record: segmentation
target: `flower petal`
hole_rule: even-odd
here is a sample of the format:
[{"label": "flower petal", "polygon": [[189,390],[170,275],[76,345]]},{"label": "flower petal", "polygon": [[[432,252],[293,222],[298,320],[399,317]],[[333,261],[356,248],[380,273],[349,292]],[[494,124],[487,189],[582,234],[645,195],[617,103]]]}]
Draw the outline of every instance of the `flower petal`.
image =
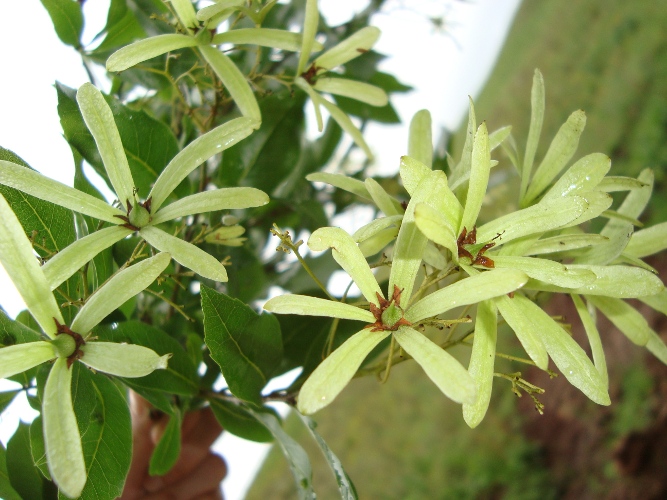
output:
[{"label": "flower petal", "polygon": [[426,164],[410,156],[402,156],[400,163],[400,176],[406,191],[412,196],[414,192],[424,176],[428,174],[431,170]]},{"label": "flower petal", "polygon": [[457,237],[451,225],[451,221],[447,220],[442,214],[425,203],[419,203],[415,208],[415,222],[420,231],[429,239],[434,242],[445,247],[451,252],[453,256],[457,256],[458,252]]},{"label": "flower petal", "polygon": [[[210,5],[209,5],[197,11],[196,16],[199,21],[207,21],[226,10],[233,11],[234,8],[245,4],[245,0],[222,0]],[[219,44],[224,42],[214,42],[212,43]],[[209,23],[208,28],[211,29],[212,27]]]},{"label": "flower petal", "polygon": [[593,358],[594,364],[601,376],[607,388],[609,387],[606,360],[599,332],[596,326],[594,318],[579,296],[575,294],[570,294],[579,315],[587,335]]},{"label": "flower petal", "polygon": [[511,126],[505,126],[500,128],[489,134],[489,147],[490,151],[494,150],[498,147],[510,136],[512,128]]},{"label": "flower petal", "polygon": [[311,316],[319,316],[362,321],[369,323],[375,323],[375,318],[370,311],[344,303],[336,301],[314,297],[299,295],[286,294],[280,296],[274,297],[265,303],[264,309],[271,312],[279,314],[293,314]]},{"label": "flower petal", "polygon": [[321,110],[322,101],[324,100],[311,86],[305,79],[301,77],[297,77],[294,82],[296,86],[300,88],[306,92],[311,99],[313,103],[316,119],[318,131],[322,132],[324,125]]},{"label": "flower petal", "polygon": [[572,250],[592,246],[607,241],[607,238],[598,234],[563,234],[561,235],[544,238],[537,241],[527,250],[526,255],[537,255]]},{"label": "flower petal", "polygon": [[332,117],[341,127],[345,131],[351,136],[356,145],[364,151],[369,160],[373,160],[373,155],[360,130],[352,121],[348,115],[337,106],[326,99],[320,97],[319,103],[325,107]]},{"label": "flower petal", "polygon": [[324,53],[317,57],[313,63],[318,69],[330,70],[358,57],[363,53],[371,49],[379,37],[381,32],[377,27],[368,26],[359,30]]},{"label": "flower petal", "polygon": [[497,333],[497,309],[493,301],[483,301],[478,304],[476,317],[472,351],[468,370],[476,385],[476,400],[470,404],[464,403],[462,408],[464,420],[471,428],[475,428],[483,419],[487,411],[491,396],[494,373]]},{"label": "flower petal", "polygon": [[125,152],[113,115],[109,106],[99,90],[90,83],[85,83],[77,90],[77,99],[84,121],[94,138],[105,168],[119,201],[124,206],[126,202],[134,200],[134,183]]},{"label": "flower petal", "polygon": [[33,249],[19,221],[4,197],[0,193],[0,262],[16,287],[30,312],[42,329],[49,337],[54,338],[57,330],[54,319],[63,324],[64,320],[42,270],[39,265],[33,253]]},{"label": "flower petal", "polygon": [[261,113],[257,101],[251,88],[245,76],[231,59],[218,49],[208,46],[200,46],[199,49],[227,90],[243,115],[255,121],[253,128],[258,128],[261,121]]},{"label": "flower petal", "polygon": [[313,87],[317,91],[347,97],[377,107],[386,106],[388,102],[388,96],[384,90],[374,85],[363,82],[356,81],[343,78],[322,77],[318,79]]},{"label": "flower petal", "polygon": [[269,197],[263,191],[249,187],[238,187],[234,188],[223,188],[194,194],[178,200],[160,209],[152,218],[151,224],[154,225],[180,217],[194,214],[211,212],[220,210],[239,209],[262,206],[269,202]]},{"label": "flower petal", "polygon": [[80,361],[86,365],[96,370],[113,375],[130,378],[146,376],[156,370],[166,368],[171,354],[160,356],[151,349],[139,345],[109,342],[89,342],[81,348],[84,354]]},{"label": "flower petal", "polygon": [[215,281],[224,282],[228,280],[227,274],[223,265],[214,257],[192,244],[169,234],[155,227],[148,226],[141,229],[140,234],[150,245],[163,252],[169,252],[175,260],[185,267],[193,271],[201,276]]},{"label": "flower petal", "polygon": [[420,162],[430,169],[432,166],[433,150],[432,133],[432,124],[430,112],[423,108],[414,115],[410,123],[408,146],[408,156]]},{"label": "flower petal", "polygon": [[55,289],[99,253],[119,241],[133,232],[132,230],[119,226],[112,226],[92,233],[72,243],[47,261],[42,270],[52,291]]},{"label": "flower petal", "polygon": [[663,222],[650,227],[634,232],[624,252],[635,257],[640,258],[655,254],[667,248],[667,222]]},{"label": "flower petal", "polygon": [[173,7],[176,12],[178,18],[184,26],[189,30],[198,26],[198,22],[196,16],[193,4],[190,0],[169,0]]},{"label": "flower petal", "polygon": [[250,118],[241,117],[229,121],[219,126],[193,141],[173,158],[158,177],[148,198],[152,199],[151,210],[156,213],[163,203],[176,187],[197,167],[214,155],[221,152],[237,143],[252,133],[256,122]]},{"label": "flower petal", "polygon": [[308,247],[314,251],[322,251],[332,247],[332,256],[348,274],[359,288],[364,297],[370,302],[379,305],[376,293],[383,295],[375,277],[361,251],[350,235],[340,228],[330,227],[320,228],[313,232],[308,241]]},{"label": "flower petal", "polygon": [[405,318],[413,324],[427,318],[436,316],[456,307],[475,303],[515,291],[526,283],[528,277],[522,271],[511,269],[499,269],[495,270],[482,272],[454,283],[428,295],[409,307],[405,314]]},{"label": "flower petal", "polygon": [[304,414],[312,414],[331,403],[352,378],[368,354],[384,339],[392,332],[378,331],[374,332],[368,329],[363,329],[351,337],[346,341],[320,364],[308,378],[300,390],[297,402],[297,409]]},{"label": "flower petal", "polygon": [[[243,44],[249,44],[274,48],[276,49],[290,51],[299,51],[302,44],[302,34],[279,29],[263,28],[243,28],[232,30],[217,34],[213,38],[211,44],[218,45],[225,43],[229,43],[238,45]],[[323,45],[315,40],[311,51],[317,51],[322,50]]]},{"label": "flower petal", "polygon": [[562,196],[568,196],[583,191],[589,191],[595,189],[605,176],[611,167],[611,159],[607,156],[601,153],[594,153],[583,157],[573,164],[544,195],[543,200],[556,198]]},{"label": "flower petal", "polygon": [[399,202],[390,196],[382,187],[378,182],[371,178],[368,178],[364,181],[370,195],[378,208],[388,217],[396,215],[402,216],[404,212]]},{"label": "flower petal", "polygon": [[506,268],[517,269],[522,271],[532,278],[566,288],[576,288],[581,287],[593,282],[597,279],[596,275],[592,271],[581,268],[574,268],[551,260],[529,257],[525,257],[505,255],[493,255],[493,259],[496,268]]},{"label": "flower petal", "polygon": [[56,353],[54,348],[50,342],[41,341],[36,342],[22,343],[0,348],[0,379],[4,379],[23,372],[41,364],[56,357]]},{"label": "flower petal", "polygon": [[162,253],[140,262],[118,272],[107,282],[92,294],[74,319],[71,325],[71,330],[85,336],[89,332],[107,316],[116,309],[150,285],[168,265],[172,256],[167,253]]},{"label": "flower petal", "polygon": [[187,47],[193,47],[198,45],[197,41],[194,37],[178,34],[163,34],[140,40],[124,47],[116,51],[107,59],[106,66],[107,71],[112,72],[119,72],[127,69],[140,63],[168,52]]},{"label": "flower petal", "polygon": [[62,493],[71,498],[78,498],[86,482],[87,477],[80,436],[71,398],[71,383],[72,371],[67,367],[67,358],[57,358],[47,379],[44,391],[42,407],[43,429],[47,462],[51,476]]},{"label": "flower petal", "polygon": [[35,171],[11,162],[0,160],[0,183],[16,189],[41,199],[89,216],[116,224],[121,221],[115,215],[124,215],[124,213],[101,200],[71,187],[49,178]]},{"label": "flower petal", "polygon": [[323,182],[344,190],[368,200],[373,200],[364,182],[341,174],[328,173],[322,172],[307,174],[306,179],[312,182]]},{"label": "flower petal", "polygon": [[641,346],[645,346],[649,340],[651,329],[645,317],[633,307],[621,299],[592,295],[585,298],[598,309],[622,332],[635,344]]},{"label": "flower petal", "polygon": [[408,354],[420,365],[427,375],[446,396],[458,403],[466,403],[471,404],[475,402],[476,394],[476,385],[469,373],[452,355],[434,343],[421,333],[411,328],[402,326],[394,334],[395,339]]},{"label": "flower petal", "polygon": [[521,171],[521,177],[520,200],[524,197],[527,189],[531,174],[542,128],[544,119],[545,101],[545,92],[543,76],[539,70],[535,68],[531,92],[531,117],[523,165]]},{"label": "flower petal", "polygon": [[487,126],[484,121],[479,127],[475,135],[473,146],[470,176],[465,206],[461,220],[456,234],[460,234],[465,227],[469,232],[475,226],[487,189],[491,165]]},{"label": "flower petal", "polygon": [[317,0],[306,0],[304,22],[304,26],[302,32],[302,42],[297,69],[296,76],[300,75],[306,70],[306,66],[315,43],[319,22],[319,12]]}]

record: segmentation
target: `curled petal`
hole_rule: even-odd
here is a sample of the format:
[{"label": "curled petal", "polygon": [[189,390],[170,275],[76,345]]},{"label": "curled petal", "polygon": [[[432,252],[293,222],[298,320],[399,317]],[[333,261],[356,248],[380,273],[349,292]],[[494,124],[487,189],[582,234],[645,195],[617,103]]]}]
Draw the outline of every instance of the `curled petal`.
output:
[{"label": "curled petal", "polygon": [[227,274],[225,268],[219,261],[209,254],[192,244],[181,239],[175,237],[159,229],[150,226],[142,228],[140,235],[151,245],[161,251],[171,253],[174,260],[203,277],[216,281],[223,282],[228,280]]},{"label": "curled petal", "polygon": [[194,37],[178,34],[164,34],[155,36],[135,42],[120,49],[113,53],[107,60],[106,65],[107,71],[112,72],[117,72],[125,70],[142,62],[166,53],[186,47],[193,47],[199,44]]},{"label": "curled petal", "polygon": [[358,31],[321,55],[315,59],[313,64],[319,69],[329,70],[341,65],[357,57],[371,49],[379,37],[381,32],[377,27],[369,26]]},{"label": "curled petal", "polygon": [[171,354],[160,356],[151,349],[138,345],[108,342],[89,342],[81,348],[84,354],[80,361],[86,365],[96,370],[113,375],[132,378],[145,376],[158,369],[166,369]]},{"label": "curled petal", "polygon": [[87,477],[80,436],[71,398],[71,383],[72,371],[67,367],[67,358],[58,358],[54,364],[48,377],[44,391],[42,410],[43,426],[46,456],[50,472],[53,479],[62,493],[71,498],[78,498],[86,482]]},{"label": "curled petal", "polygon": [[113,226],[92,233],[74,242],[49,259],[42,269],[52,291],[70,277],[79,269],[96,256],[96,255],[133,232],[132,230],[119,226]]},{"label": "curled petal", "polygon": [[237,187],[235,188],[225,188],[207,191],[188,196],[170,204],[159,210],[152,218],[151,224],[156,224],[189,215],[229,209],[240,209],[265,205],[269,202],[269,197],[263,191],[249,187]]},{"label": "curled petal", "polygon": [[85,335],[109,314],[150,285],[168,265],[172,256],[167,253],[161,253],[153,257],[142,261],[118,272],[106,283],[95,291],[80,310],[72,322],[71,329],[75,332]]},{"label": "curled petal", "polygon": [[42,270],[39,265],[33,253],[33,249],[19,221],[4,197],[0,194],[0,261],[19,292],[30,312],[42,329],[49,337],[54,338],[57,330],[54,318],[62,324],[64,320]]},{"label": "curled petal", "polygon": [[375,318],[371,312],[351,305],[335,301],[313,297],[298,295],[288,295],[276,296],[265,303],[264,309],[271,312],[281,314],[292,314],[312,316],[319,316],[362,321],[369,323],[375,323]]},{"label": "curled petal", "polygon": [[221,152],[237,143],[252,133],[256,121],[250,118],[241,117],[229,121],[219,126],[193,141],[175,156],[160,174],[148,198],[152,199],[151,210],[156,213],[165,200],[180,183],[184,179],[197,167],[214,155]]},{"label": "curled petal", "polygon": [[392,332],[384,331],[372,331],[367,328],[355,334],[346,341],[319,365],[306,381],[300,390],[297,403],[298,410],[304,414],[312,414],[331,403],[335,398],[350,381],[368,354],[384,339]]},{"label": "curled petal", "polygon": [[411,328],[402,326],[394,334],[396,340],[401,346],[422,368],[429,377],[446,396],[458,403],[474,403],[476,396],[476,390],[475,383],[466,369],[449,353],[434,343],[421,333]]},{"label": "curled petal", "polygon": [[82,115],[87,126],[94,138],[107,173],[112,184],[119,201],[123,204],[134,199],[134,183],[122,142],[110,108],[100,91],[90,83],[84,83],[77,92],[77,99]]},{"label": "curled petal", "polygon": [[56,357],[56,353],[54,348],[50,342],[41,341],[18,344],[6,347],[0,349],[0,379],[7,378],[30,369]]}]

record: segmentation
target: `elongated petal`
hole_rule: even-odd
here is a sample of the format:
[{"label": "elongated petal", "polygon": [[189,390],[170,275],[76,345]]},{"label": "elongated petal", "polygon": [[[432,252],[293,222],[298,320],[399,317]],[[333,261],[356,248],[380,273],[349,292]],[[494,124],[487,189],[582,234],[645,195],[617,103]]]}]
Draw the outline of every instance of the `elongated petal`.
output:
[{"label": "elongated petal", "polygon": [[373,200],[364,182],[341,174],[337,174],[321,172],[307,174],[306,179],[312,182],[323,182],[344,190],[368,200]]},{"label": "elongated petal", "polygon": [[597,186],[597,189],[607,192],[628,191],[645,187],[647,185],[638,179],[622,176],[605,176]]},{"label": "elongated petal", "polygon": [[552,142],[544,158],[535,173],[530,183],[523,202],[526,204],[535,199],[553,180],[562,170],[574,154],[578,146],[579,139],[584,129],[586,122],[586,115],[581,109],[572,113],[568,119],[561,127]]},{"label": "elongated petal", "polygon": [[417,302],[406,311],[405,318],[410,322],[415,323],[427,318],[436,316],[456,307],[475,303],[512,292],[521,287],[528,279],[525,273],[512,269],[498,269],[480,273],[452,284],[428,295]]},{"label": "elongated petal", "polygon": [[547,351],[539,335],[539,333],[530,316],[524,314],[524,312],[515,301],[518,295],[513,298],[503,296],[493,299],[500,313],[507,323],[512,329],[526,352],[532,361],[541,369],[546,370],[549,362]]},{"label": "elongated petal", "polygon": [[422,258],[425,263],[437,269],[443,270],[446,266],[448,261],[439,249],[430,241],[425,246]]},{"label": "elongated petal", "polygon": [[151,349],[138,345],[108,342],[89,342],[81,348],[84,354],[80,361],[86,365],[96,370],[113,375],[130,378],[146,376],[156,370],[166,368],[171,354],[160,356]]},{"label": "elongated petal", "polygon": [[414,192],[424,176],[428,174],[431,170],[428,166],[421,161],[410,156],[402,156],[400,164],[400,176],[406,191],[412,196]]},{"label": "elongated petal", "polygon": [[458,403],[474,403],[476,396],[476,385],[469,373],[452,355],[431,341],[421,333],[411,328],[402,326],[394,334],[396,340],[407,353],[420,365],[427,375],[446,396]]},{"label": "elongated petal", "polygon": [[152,218],[151,224],[157,224],[180,217],[200,213],[231,209],[240,209],[265,205],[269,202],[269,197],[262,191],[254,188],[246,187],[238,187],[236,188],[225,188],[207,191],[188,196],[170,204],[160,209]]},{"label": "elongated petal", "polygon": [[158,210],[166,199],[179,184],[184,179],[197,167],[214,155],[221,152],[237,143],[252,133],[256,122],[250,118],[240,117],[219,126],[198,138],[177,154],[165,168],[157,179],[149,196],[152,200],[151,208],[154,213]]},{"label": "elongated petal", "polygon": [[32,170],[11,162],[0,160],[0,183],[36,197],[92,217],[116,224],[121,221],[115,216],[125,214],[101,200],[45,176]]},{"label": "elongated petal", "polygon": [[565,251],[592,246],[607,241],[607,238],[598,234],[562,234],[564,235],[555,236],[541,239],[533,244],[526,253],[529,255],[537,255]]},{"label": "elongated petal", "polygon": [[315,38],[317,34],[319,19],[319,13],[317,0],[306,0],[302,44],[297,69],[296,75],[299,76],[306,70],[306,66],[315,43]]},{"label": "elongated petal", "polygon": [[362,321],[369,323],[375,323],[375,318],[371,312],[348,304],[321,298],[289,294],[275,297],[266,302],[264,309],[271,312],[281,314],[293,314],[311,316],[319,316]]},{"label": "elongated petal", "polygon": [[[598,295],[617,298],[633,298],[658,294],[665,288],[662,281],[650,271],[634,267],[624,266],[568,265],[569,268],[581,268],[590,270],[596,274],[597,279],[591,283],[581,288],[565,291],[574,293],[590,295]],[[555,287],[554,291],[562,291]]]},{"label": "elongated petal", "polygon": [[65,248],[50,259],[47,262],[42,268],[44,274],[51,289],[55,289],[104,249],[108,248],[133,232],[132,230],[119,226],[111,226],[90,234],[76,241]]},{"label": "elongated petal", "polygon": [[179,238],[172,236],[164,231],[153,227],[150,226],[142,228],[140,235],[151,245],[162,252],[166,252],[170,253],[174,260],[203,277],[215,281],[224,282],[228,280],[228,276],[224,267],[218,260],[206,252],[194,245]]},{"label": "elongated petal", "polygon": [[597,277],[594,272],[587,269],[579,268],[572,268],[554,261],[546,259],[500,255],[494,255],[493,258],[496,268],[508,268],[521,270],[531,278],[550,283],[567,288],[579,288],[595,281]]},{"label": "elongated petal", "polygon": [[366,186],[370,195],[378,208],[387,216],[403,215],[403,210],[398,201],[393,198],[382,188],[378,182],[371,178],[367,178],[365,181]]},{"label": "elongated petal", "polygon": [[650,338],[650,328],[646,319],[633,307],[621,299],[592,295],[585,298],[598,309],[620,330],[635,344],[641,346],[645,346]]},{"label": "elongated petal", "polygon": [[77,99],[84,121],[94,138],[107,173],[119,201],[123,204],[134,199],[134,183],[122,142],[110,108],[100,91],[90,83],[84,83],[77,92]]},{"label": "elongated petal", "polygon": [[[279,29],[263,28],[242,28],[228,31],[215,35],[212,40],[212,45],[219,45],[225,43],[238,44],[250,44],[290,51],[296,51],[300,50],[302,43],[302,36],[301,34]],[[321,51],[323,47],[321,43],[314,41],[311,51]]]},{"label": "elongated petal", "polygon": [[471,165],[472,151],[475,132],[477,128],[476,122],[476,118],[473,100],[469,96],[469,114],[466,132],[466,138],[464,144],[461,158],[458,164],[452,168],[451,174],[449,180],[449,185],[452,190],[454,190],[460,186],[469,176]]},{"label": "elongated petal", "polygon": [[348,115],[337,106],[324,98],[320,98],[319,103],[327,109],[333,119],[340,125],[342,129],[350,135],[357,146],[361,148],[369,159],[370,160],[374,159],[372,153],[361,132],[355,124],[352,121]]},{"label": "elongated petal", "polygon": [[580,159],[571,166],[558,180],[551,189],[547,192],[543,198],[545,200],[575,194],[581,191],[589,191],[596,188],[603,179],[611,167],[611,159],[602,153],[593,153]]},{"label": "elongated petal", "polygon": [[43,428],[46,456],[50,474],[62,493],[71,498],[78,498],[86,482],[87,477],[80,436],[71,398],[71,382],[72,372],[67,366],[67,358],[58,358],[51,370],[45,386],[42,407]]},{"label": "elongated petal", "polygon": [[169,0],[173,7],[176,12],[177,16],[183,25],[185,27],[189,30],[199,25],[198,24],[193,4],[190,0]]},{"label": "elongated petal", "polygon": [[494,150],[502,144],[510,135],[512,128],[511,126],[505,126],[500,128],[489,134],[489,147],[490,151]]},{"label": "elongated petal", "polygon": [[612,224],[608,224],[605,229],[611,229],[602,234],[609,239],[584,251],[573,260],[578,264],[593,264],[604,265],[616,260],[626,248],[633,233],[633,226],[631,223],[616,220]]},{"label": "elongated petal", "polygon": [[261,113],[256,99],[252,90],[249,85],[245,76],[238,68],[231,59],[218,49],[208,46],[201,46],[200,50],[210,65],[213,70],[224,85],[244,117],[250,118],[256,122],[253,128],[258,128],[261,121]]},{"label": "elongated petal", "polygon": [[432,124],[430,112],[423,108],[414,115],[410,123],[408,146],[408,156],[415,159],[423,164],[428,168],[432,168],[433,147],[432,136]]},{"label": "elongated petal", "polygon": [[351,337],[322,362],[309,377],[300,390],[297,402],[297,409],[304,414],[311,414],[331,403],[335,398],[350,381],[368,354],[384,339],[391,333],[387,331],[380,331],[374,332],[368,329],[363,329]]},{"label": "elongated petal", "polygon": [[563,227],[581,215],[588,208],[588,203],[584,198],[577,196],[545,201],[524,209],[508,214],[483,225],[477,229],[477,241],[488,241],[495,237],[501,235],[495,240],[497,245],[531,234],[538,234]]},{"label": "elongated petal", "polygon": [[596,326],[595,321],[581,299],[578,295],[572,294],[571,297],[577,310],[587,335],[593,358],[594,364],[608,388],[608,376],[606,360],[599,332]]},{"label": "elongated petal", "polygon": [[545,105],[545,92],[543,76],[540,71],[536,69],[534,74],[531,92],[531,118],[527,140],[523,164],[521,171],[521,177],[520,200],[525,195],[529,182],[543,124]]},{"label": "elongated petal", "polygon": [[590,399],[600,405],[610,405],[610,400],[605,381],[583,350],[569,334],[561,327],[542,309],[524,296],[518,294],[512,299],[525,316],[529,318],[551,358],[562,373],[571,384],[579,389]]},{"label": "elongated petal", "polygon": [[[222,0],[205,7],[197,11],[196,18],[200,21],[206,21],[220,14],[224,11],[233,9],[234,8],[245,4],[245,0]],[[223,42],[212,42],[218,44]]]},{"label": "elongated petal", "polygon": [[147,60],[172,51],[187,47],[193,47],[199,44],[194,37],[178,34],[163,34],[140,40],[124,47],[113,53],[107,60],[106,65],[107,71],[112,72],[117,72],[125,70]]},{"label": "elongated petal", "polygon": [[470,404],[464,403],[462,408],[464,420],[471,428],[475,428],[483,419],[487,411],[491,396],[495,361],[497,333],[497,309],[494,303],[490,301],[484,301],[478,304],[476,317],[472,351],[468,370],[475,383],[476,389],[476,400]]},{"label": "elongated petal", "polygon": [[313,87],[317,91],[347,97],[366,103],[373,106],[385,106],[388,102],[388,96],[384,90],[374,85],[362,82],[341,78],[322,77],[318,79]]},{"label": "elongated petal", "polygon": [[372,236],[364,240],[358,240],[359,247],[365,257],[368,257],[376,254],[385,248],[390,243],[396,239],[399,231],[399,227],[389,227],[379,231]]},{"label": "elongated petal", "polygon": [[484,121],[479,127],[476,133],[473,145],[470,178],[467,196],[462,218],[456,234],[460,234],[464,228],[471,231],[477,220],[487,188],[491,166],[487,127]]},{"label": "elongated petal", "polygon": [[311,235],[308,241],[309,248],[314,251],[321,251],[331,248],[333,257],[349,275],[369,302],[379,305],[377,295],[384,296],[375,277],[361,251],[351,236],[340,228],[327,227],[318,229]]},{"label": "elongated petal", "polygon": [[646,348],[659,359],[662,363],[667,365],[667,346],[663,340],[655,331],[651,331],[651,335],[647,344],[646,343]]},{"label": "elongated petal", "polygon": [[[630,218],[636,219],[642,214],[651,197],[654,181],[654,172],[650,169],[644,169],[636,179],[644,184],[641,188],[630,191],[626,196],[620,207],[618,209],[618,213]],[[604,234],[605,230],[604,228],[601,233]]]},{"label": "elongated petal", "polygon": [[42,270],[39,265],[33,253],[33,248],[16,216],[4,197],[0,194],[0,262],[13,282],[29,310],[42,329],[49,337],[54,338],[57,330],[54,318],[63,325],[64,320]]},{"label": "elongated petal", "polygon": [[0,348],[0,379],[7,378],[30,369],[56,357],[55,349],[49,342],[41,341],[19,344],[6,347]]},{"label": "elongated petal", "polygon": [[371,49],[379,37],[381,32],[377,27],[369,26],[358,31],[321,55],[315,59],[314,63],[317,68],[329,70],[341,65],[359,56],[363,53]]},{"label": "elongated petal", "polygon": [[297,77],[295,80],[295,85],[305,91],[311,99],[313,103],[316,119],[318,131],[322,132],[324,125],[321,109],[322,101],[324,100],[311,86],[305,79],[301,77]]},{"label": "elongated petal", "polygon": [[643,296],[638,299],[645,303],[657,311],[667,315],[667,289],[663,289],[662,291],[657,294],[648,296]]},{"label": "elongated petal", "polygon": [[402,215],[396,215],[389,217],[384,217],[374,220],[357,230],[352,236],[352,237],[358,244],[372,237],[382,230],[392,227],[396,228],[397,233],[403,217]]},{"label": "elongated petal", "polygon": [[107,316],[116,309],[150,285],[168,265],[171,257],[168,253],[162,253],[131,266],[115,274],[110,280],[91,295],[72,322],[71,329],[75,332],[85,335],[89,332]]},{"label": "elongated petal", "polygon": [[419,203],[415,209],[415,222],[420,231],[428,238],[432,241],[447,248],[453,255],[458,255],[457,237],[451,225],[451,222],[444,217],[445,216],[425,203]]},{"label": "elongated petal", "polygon": [[411,296],[415,278],[422,260],[422,254],[428,240],[417,227],[414,213],[416,205],[423,202],[436,206],[442,203],[441,191],[446,188],[447,181],[446,177],[442,171],[432,171],[424,177],[415,191],[406,209],[393,252],[392,264],[389,281],[389,290],[393,290],[395,285],[402,290],[403,300],[408,301]]},{"label": "elongated petal", "polygon": [[577,226],[589,220],[591,220],[603,214],[613,204],[613,197],[607,193],[600,191],[589,191],[587,192],[579,192],[576,196],[583,198],[587,204],[587,206],[580,216],[579,216],[562,227],[572,227]]}]

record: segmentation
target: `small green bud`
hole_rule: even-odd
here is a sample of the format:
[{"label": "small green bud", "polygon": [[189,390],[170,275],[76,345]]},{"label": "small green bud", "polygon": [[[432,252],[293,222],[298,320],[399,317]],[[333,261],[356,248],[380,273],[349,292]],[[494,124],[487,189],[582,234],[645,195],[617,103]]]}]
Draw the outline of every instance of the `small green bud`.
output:
[{"label": "small green bud", "polygon": [[403,318],[403,310],[398,306],[392,303],[383,312],[381,317],[383,325],[390,328],[392,327]]},{"label": "small green bud", "polygon": [[70,335],[66,334],[58,334],[55,339],[51,341],[56,353],[56,357],[66,358],[70,357],[74,353],[76,349],[76,342],[74,338]]},{"label": "small green bud", "polygon": [[129,217],[130,223],[137,228],[141,228],[145,226],[150,222],[151,218],[150,214],[147,209],[137,202],[131,211],[130,210]]}]

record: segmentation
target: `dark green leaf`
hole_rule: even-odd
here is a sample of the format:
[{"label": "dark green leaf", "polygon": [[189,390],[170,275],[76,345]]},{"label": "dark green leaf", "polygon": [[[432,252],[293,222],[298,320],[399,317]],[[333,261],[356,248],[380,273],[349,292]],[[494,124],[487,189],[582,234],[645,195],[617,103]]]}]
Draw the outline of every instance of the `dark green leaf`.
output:
[{"label": "dark green leaf", "polygon": [[0,444],[0,498],[7,500],[22,500],[18,493],[12,486],[9,479],[7,469],[6,451],[1,442]]},{"label": "dark green leaf", "polygon": [[149,467],[149,474],[152,476],[166,474],[175,464],[180,454],[181,446],[181,419],[180,412],[177,412],[170,417],[163,434],[152,454]]},{"label": "dark green leaf", "polygon": [[272,435],[266,427],[261,423],[242,405],[219,399],[210,399],[209,404],[217,420],[225,430],[235,435],[247,440],[259,442],[266,442],[271,441]]},{"label": "dark green leaf", "polygon": [[7,445],[7,471],[11,485],[20,495],[24,499],[42,499],[44,488],[44,482],[40,473],[33,462],[30,446],[29,425],[21,422],[18,427],[15,433],[9,441]]},{"label": "dark green leaf", "polygon": [[0,413],[4,412],[7,407],[9,406],[16,396],[20,391],[20,389],[11,390],[0,392]]},{"label": "dark green leaf", "polygon": [[75,0],[41,0],[41,2],[48,12],[54,26],[56,33],[61,41],[65,44],[78,48],[80,45],[80,39],[83,27],[83,17],[80,4]]},{"label": "dark green leaf", "polygon": [[391,103],[380,107],[370,105],[354,99],[342,96],[335,96],[336,104],[346,113],[360,118],[364,121],[372,120],[380,123],[391,124],[396,124],[401,122],[400,118]]},{"label": "dark green leaf", "polygon": [[243,400],[260,404],[260,392],[275,371],[282,356],[282,346],[280,329],[277,319],[272,315],[266,314],[258,315],[250,307],[238,300],[234,299],[202,285],[201,290],[202,307],[204,318],[205,341],[210,351],[211,356],[219,365],[232,393]]},{"label": "dark green leaf", "polygon": [[156,371],[144,377],[121,379],[131,388],[162,391],[170,394],[195,395],[199,387],[199,379],[196,368],[183,348],[176,340],[162,330],[138,321],[119,322],[112,326],[101,326],[94,330],[100,341],[114,342],[119,343],[123,342],[140,345],[151,349],[160,355],[173,354],[169,360],[167,369]]},{"label": "dark green leaf", "polygon": [[105,35],[104,39],[96,49],[91,53],[95,55],[105,54],[112,49],[118,48],[146,35],[134,14],[127,6],[126,0],[111,0],[107,18],[107,23],[103,30],[95,37],[96,39]]},{"label": "dark green leaf", "polygon": [[30,435],[31,453],[36,466],[47,480],[52,481],[47,462],[44,442],[42,416],[36,417],[30,425]]},{"label": "dark green leaf", "polygon": [[355,500],[359,497],[353,483],[344,469],[340,459],[336,456],[322,437],[316,430],[317,423],[309,417],[296,412],[308,429],[321,450],[334,475],[339,488],[341,499],[350,500]]},{"label": "dark green leaf", "polygon": [[294,478],[300,499],[306,500],[313,500],[316,496],[312,484],[312,468],[308,456],[302,447],[283,430],[278,419],[273,414],[260,412],[252,412],[256,419],[269,429],[278,443],[287,460]]}]

